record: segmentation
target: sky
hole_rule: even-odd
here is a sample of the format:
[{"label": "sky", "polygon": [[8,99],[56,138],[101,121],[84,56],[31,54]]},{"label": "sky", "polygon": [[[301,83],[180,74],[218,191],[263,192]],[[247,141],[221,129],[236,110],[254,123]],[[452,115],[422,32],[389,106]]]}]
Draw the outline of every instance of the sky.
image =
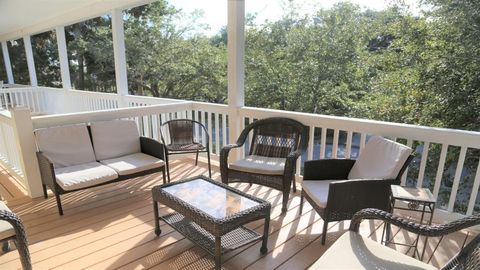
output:
[{"label": "sky", "polygon": [[[209,0],[205,1],[195,0],[167,0],[172,5],[181,9],[188,14],[196,10],[203,10],[204,14],[203,18],[199,22],[210,26],[210,30],[206,34],[211,35],[217,33],[220,28],[227,24],[227,0]],[[286,0],[245,0],[245,9],[246,13],[257,13],[257,23],[261,23],[267,20],[274,20],[282,15],[282,3]],[[294,4],[302,7],[299,13],[309,13],[320,8],[331,8],[335,3],[342,2],[342,0],[293,0]],[[388,6],[389,0],[343,0],[343,2],[349,2],[360,5],[362,7],[369,8],[375,10],[380,10],[384,9]],[[404,0],[405,3],[411,7],[411,11],[415,13],[419,10],[417,4],[418,0]]]}]

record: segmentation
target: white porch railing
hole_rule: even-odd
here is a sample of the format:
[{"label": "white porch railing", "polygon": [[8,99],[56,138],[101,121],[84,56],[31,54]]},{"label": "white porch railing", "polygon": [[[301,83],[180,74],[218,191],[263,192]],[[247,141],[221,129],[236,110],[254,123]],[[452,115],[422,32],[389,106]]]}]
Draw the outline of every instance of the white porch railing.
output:
[{"label": "white porch railing", "polygon": [[[477,200],[480,183],[480,167],[479,163],[480,143],[480,132],[475,132],[427,127],[376,121],[303,113],[245,107],[236,110],[234,115],[240,115],[239,119],[230,119],[231,109],[225,105],[136,96],[99,93],[38,87],[39,88],[23,88],[12,92],[18,102],[31,108],[32,113],[50,114],[55,113],[67,113],[69,114],[38,116],[32,119],[34,128],[124,118],[136,119],[142,135],[160,139],[159,128],[162,123],[171,119],[186,118],[197,120],[206,126],[210,135],[210,143],[213,156],[219,155],[221,147],[237,139],[229,139],[229,121],[239,121],[242,129],[245,124],[264,117],[277,116],[289,117],[300,121],[310,128],[310,138],[307,152],[301,159],[299,166],[305,160],[323,158],[356,158],[371,135],[381,135],[413,147],[416,151],[416,159],[401,181],[410,185],[429,187],[439,200],[437,206],[450,213],[470,214],[480,209],[480,204]],[[197,132],[204,143],[206,136]],[[0,121],[0,126],[12,120]],[[301,165],[296,173],[301,176]],[[30,102],[33,100],[41,100],[41,102]]]},{"label": "white porch railing", "polygon": [[23,169],[21,164],[20,157],[21,159],[20,153],[15,143],[15,139],[14,122],[11,115],[10,111],[1,111],[0,114],[0,161],[5,168],[9,169],[9,172],[13,174],[18,180],[23,181],[24,177]]}]

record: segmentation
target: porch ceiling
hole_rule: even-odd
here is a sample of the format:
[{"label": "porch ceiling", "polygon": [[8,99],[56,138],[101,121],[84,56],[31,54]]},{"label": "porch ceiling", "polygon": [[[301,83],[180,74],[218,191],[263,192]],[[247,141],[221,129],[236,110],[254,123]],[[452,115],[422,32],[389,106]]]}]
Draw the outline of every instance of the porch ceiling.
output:
[{"label": "porch ceiling", "polygon": [[16,39],[24,36],[43,32],[48,30],[53,29],[57,26],[65,26],[99,16],[107,13],[114,9],[120,8],[124,9],[152,2],[156,0],[2,0],[0,3],[0,41]]}]

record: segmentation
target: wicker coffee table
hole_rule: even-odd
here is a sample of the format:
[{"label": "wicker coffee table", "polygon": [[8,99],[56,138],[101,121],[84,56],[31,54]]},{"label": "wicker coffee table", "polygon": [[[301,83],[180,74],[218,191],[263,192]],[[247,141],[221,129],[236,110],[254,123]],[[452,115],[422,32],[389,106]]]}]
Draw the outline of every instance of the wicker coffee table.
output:
[{"label": "wicker coffee table", "polygon": [[[261,250],[262,254],[267,252],[267,246],[271,207],[270,203],[203,176],[199,176],[157,186],[152,189],[152,193],[155,221],[155,232],[158,237],[161,233],[159,220],[163,220],[187,238],[215,257],[215,269],[221,269],[221,255],[225,253],[258,240],[263,239]],[[263,236],[241,225],[260,219],[265,219]],[[158,202],[176,211],[161,217],[158,212]]]}]

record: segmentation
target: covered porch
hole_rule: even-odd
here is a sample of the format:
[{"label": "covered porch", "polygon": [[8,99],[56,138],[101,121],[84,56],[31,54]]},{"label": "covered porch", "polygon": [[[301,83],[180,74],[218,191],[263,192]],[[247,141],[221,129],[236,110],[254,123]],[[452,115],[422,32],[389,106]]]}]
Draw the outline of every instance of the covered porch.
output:
[{"label": "covered porch", "polygon": [[[162,224],[162,234],[158,239],[155,235],[150,189],[161,181],[160,173],[126,182],[104,186],[67,195],[63,199],[66,212],[65,216],[59,216],[56,209],[55,200],[52,195],[47,201],[42,198],[32,199],[21,195],[11,186],[5,187],[15,196],[9,199],[9,205],[24,221],[30,243],[30,250],[34,269],[204,269],[213,268],[215,260],[204,251],[167,225]],[[262,256],[259,250],[261,243],[250,245],[226,254],[223,260],[223,269],[304,269],[312,264],[334,243],[337,238],[348,230],[349,222],[332,222],[329,226],[326,245],[320,243],[323,221],[307,203],[299,216],[300,192],[290,196],[288,211],[285,215],[281,215],[281,191],[256,185],[234,184],[234,187],[270,202],[272,207],[268,253]],[[442,238],[430,238],[426,250],[424,261],[438,267],[444,265],[463,245],[474,237],[475,232],[465,230]],[[172,181],[195,175],[208,173],[206,160],[200,160],[200,167],[194,167],[194,158],[181,158],[172,163]],[[380,242],[383,226],[381,221],[367,221],[362,223],[361,234]],[[20,265],[17,251],[13,251],[0,256],[0,268],[5,269],[17,269]],[[394,229],[395,241],[405,243],[415,240],[415,235]],[[263,229],[263,221],[249,223],[248,227],[261,233]],[[213,178],[219,181],[220,175],[217,163],[213,163]],[[411,254],[407,247],[391,245],[391,247],[401,252]],[[172,210],[164,207],[160,211],[165,214]],[[5,173],[0,179],[4,182]],[[421,240],[420,247],[425,243]]]},{"label": "covered porch", "polygon": [[[136,120],[141,135],[160,140],[159,125],[171,119],[187,118],[199,121],[208,128],[212,158],[217,161],[222,147],[235,141],[246,124],[262,118],[280,116],[298,120],[308,127],[310,133],[307,151],[299,160],[296,175],[297,186],[302,180],[302,165],[305,160],[331,158],[357,158],[370,136],[378,134],[414,148],[415,160],[402,179],[402,184],[429,188],[438,200],[433,223],[443,223],[478,212],[480,202],[477,198],[480,185],[480,164],[478,155],[480,148],[480,132],[438,128],[369,120],[248,107],[244,103],[244,54],[245,0],[228,0],[228,105],[129,95],[126,69],[122,9],[145,4],[151,1],[93,1],[89,4],[52,11],[43,21],[33,21],[28,25],[19,24],[11,31],[5,31],[7,24],[0,35],[8,81],[7,88],[0,89],[0,160],[4,169],[0,181],[0,193],[10,208],[25,221],[34,268],[93,269],[140,268],[169,269],[201,269],[213,267],[213,259],[166,224],[163,233],[159,239],[154,236],[150,189],[160,183],[160,174],[65,195],[66,216],[57,216],[54,198],[43,199],[33,130],[40,128],[126,118]],[[301,193],[291,194],[286,215],[281,215],[281,192],[256,185],[236,184],[233,186],[271,202],[272,206],[269,252],[263,257],[258,251],[259,244],[244,247],[225,256],[223,268],[228,269],[302,269],[311,265],[348,227],[348,221],[332,223],[328,231],[327,245],[323,246],[319,242],[323,221],[307,203],[301,216],[297,215]],[[107,13],[112,14],[112,26],[117,94],[72,90],[63,26]],[[29,36],[47,29],[56,29],[63,88],[37,86],[35,65]],[[466,230],[443,239],[429,239],[424,261],[439,268],[479,232]],[[14,84],[6,41],[20,37],[24,40],[31,85],[18,86]],[[173,161],[172,181],[206,173],[206,164],[194,168],[192,159],[183,157]],[[363,222],[361,233],[375,240],[380,240],[383,226],[382,222]],[[0,256],[0,269],[20,268],[17,252],[9,252]],[[402,242],[409,242],[415,237],[403,231],[394,230],[395,238]],[[469,159],[478,163],[476,170],[467,172],[464,167]],[[260,231],[264,228],[260,221],[247,225],[252,229]],[[238,158],[243,157],[248,150],[247,145],[234,155]],[[218,180],[220,176],[218,165],[215,161],[213,178]],[[410,251],[400,246],[392,246],[402,252]]]}]

